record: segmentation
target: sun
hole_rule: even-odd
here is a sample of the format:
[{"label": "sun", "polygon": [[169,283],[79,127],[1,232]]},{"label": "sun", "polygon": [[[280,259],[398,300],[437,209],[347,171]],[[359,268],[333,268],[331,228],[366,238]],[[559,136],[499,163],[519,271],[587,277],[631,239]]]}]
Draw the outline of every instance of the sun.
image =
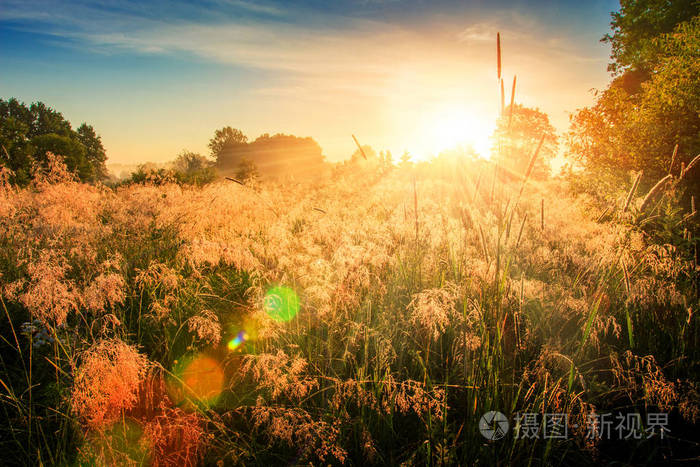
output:
[{"label": "sun", "polygon": [[495,127],[495,122],[492,116],[480,114],[473,110],[466,107],[452,106],[442,106],[424,114],[420,123],[417,135],[419,138],[417,151],[419,159],[425,159],[431,156],[435,156],[444,151],[470,145],[482,158],[489,158],[491,145],[490,139]]}]

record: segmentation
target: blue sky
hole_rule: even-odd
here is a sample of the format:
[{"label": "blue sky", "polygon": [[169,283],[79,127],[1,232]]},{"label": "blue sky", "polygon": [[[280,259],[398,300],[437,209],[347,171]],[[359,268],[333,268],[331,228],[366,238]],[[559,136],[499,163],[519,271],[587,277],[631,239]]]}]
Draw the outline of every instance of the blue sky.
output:
[{"label": "blue sky", "polygon": [[0,11],[0,98],[16,97],[28,103],[40,100],[62,112],[75,125],[87,120],[101,133],[110,161],[129,163],[171,160],[182,148],[206,153],[206,144],[216,128],[229,125],[242,129],[252,139],[264,132],[282,132],[317,138],[329,160],[343,159],[353,151],[352,132],[374,147],[425,154],[441,149],[435,129],[448,121],[469,126],[464,138],[477,146],[495,117],[498,95],[495,74],[495,33],[502,32],[506,88],[515,73],[519,76],[515,101],[547,111],[558,130],[566,130],[568,113],[591,102],[590,89],[604,86],[609,77],[605,69],[610,49],[598,40],[609,30],[610,12],[619,6],[613,1],[570,2],[480,1],[475,2],[378,0],[281,2],[277,1],[214,0],[199,2],[69,2],[3,0]]}]

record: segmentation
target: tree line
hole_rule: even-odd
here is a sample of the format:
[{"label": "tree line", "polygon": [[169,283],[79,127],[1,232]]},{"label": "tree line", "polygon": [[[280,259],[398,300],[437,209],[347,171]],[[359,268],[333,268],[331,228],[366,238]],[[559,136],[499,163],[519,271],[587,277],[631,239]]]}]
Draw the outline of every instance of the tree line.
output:
[{"label": "tree line", "polygon": [[106,153],[99,136],[91,125],[83,123],[75,130],[62,114],[39,101],[28,106],[14,98],[8,100],[0,99],[0,165],[12,170],[11,182],[21,185],[27,184],[32,177],[33,170],[45,167],[48,161],[45,153],[51,152],[62,156],[69,170],[75,173],[81,180],[93,182],[104,179],[107,174],[106,162]]}]

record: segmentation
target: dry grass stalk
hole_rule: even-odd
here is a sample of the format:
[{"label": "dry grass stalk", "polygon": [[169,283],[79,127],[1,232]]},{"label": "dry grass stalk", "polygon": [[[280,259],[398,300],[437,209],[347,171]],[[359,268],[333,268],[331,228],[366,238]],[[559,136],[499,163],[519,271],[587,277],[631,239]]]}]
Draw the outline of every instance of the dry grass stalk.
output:
[{"label": "dry grass stalk", "polygon": [[475,183],[474,194],[472,201],[473,202],[474,202],[479,192],[479,189],[482,177],[481,176],[481,172],[479,172],[476,184]]},{"label": "dry grass stalk", "polygon": [[600,223],[610,211],[612,207],[608,206],[607,206],[596,220],[597,223]]},{"label": "dry grass stalk", "polygon": [[513,81],[511,95],[509,116],[508,129],[512,128],[511,127],[513,115],[514,101],[514,97],[516,85],[516,82],[517,76],[514,76]]},{"label": "dry grass stalk", "polygon": [[631,295],[631,287],[630,283],[628,270],[625,262],[624,259],[621,259],[621,264],[623,272],[625,289],[626,292],[628,297],[632,296]]},{"label": "dry grass stalk", "polygon": [[628,195],[626,199],[625,203],[623,207],[622,212],[626,212],[635,193],[641,178],[643,174],[643,171],[640,171],[637,175],[635,179]]},{"label": "dry grass stalk", "polygon": [[504,109],[505,103],[504,84],[502,79],[500,79],[500,115],[503,116],[505,111],[505,107]]},{"label": "dry grass stalk", "polygon": [[671,162],[668,173],[671,174],[675,161],[677,154],[678,148],[678,144],[676,144],[673,151],[672,156]]},{"label": "dry grass stalk", "polygon": [[655,197],[655,196],[663,191],[667,182],[671,180],[673,176],[669,174],[664,177],[660,180],[657,183],[648,193],[644,199],[641,207],[639,209],[643,211]]},{"label": "dry grass stalk", "polygon": [[230,177],[225,177],[226,180],[232,181],[238,184],[243,185],[245,184],[241,181],[237,179]]},{"label": "dry grass stalk", "polygon": [[366,161],[367,159],[367,157],[364,151],[354,134],[352,135],[351,135],[360,152],[364,158]]},{"label": "dry grass stalk", "polygon": [[521,224],[515,246],[517,247],[519,244],[524,228],[527,218],[527,213],[526,213]]},{"label": "dry grass stalk", "polygon": [[525,185],[529,178],[531,174],[535,164],[536,159],[540,151],[544,141],[545,135],[543,134],[540,139],[536,148],[530,160],[525,176],[523,180],[515,206],[517,206],[519,200],[523,192]]},{"label": "dry grass stalk", "polygon": [[415,227],[415,234],[416,242],[418,241],[419,235],[418,209],[417,192],[416,182],[415,177],[413,181],[414,201],[414,205]]},{"label": "dry grass stalk", "polygon": [[482,228],[480,224],[479,226],[480,238],[481,238],[482,246],[484,255],[487,262],[489,261],[489,255],[487,247],[486,242],[485,236]]},{"label": "dry grass stalk", "polygon": [[682,170],[680,175],[680,179],[683,179],[687,173],[697,165],[700,164],[700,154],[699,154],[684,168]]},{"label": "dry grass stalk", "polygon": [[541,230],[544,230],[544,198],[542,198],[541,201],[541,208],[540,212],[541,216]]}]

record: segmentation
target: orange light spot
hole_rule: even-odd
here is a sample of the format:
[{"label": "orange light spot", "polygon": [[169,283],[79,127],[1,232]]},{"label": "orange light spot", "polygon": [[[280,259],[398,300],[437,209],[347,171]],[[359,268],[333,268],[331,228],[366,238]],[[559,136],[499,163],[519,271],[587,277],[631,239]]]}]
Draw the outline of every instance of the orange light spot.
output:
[{"label": "orange light spot", "polygon": [[217,361],[211,357],[200,356],[188,361],[174,372],[176,377],[172,379],[168,386],[171,397],[175,403],[190,409],[203,405],[207,407],[216,402],[223,389],[225,376],[223,370]]}]

